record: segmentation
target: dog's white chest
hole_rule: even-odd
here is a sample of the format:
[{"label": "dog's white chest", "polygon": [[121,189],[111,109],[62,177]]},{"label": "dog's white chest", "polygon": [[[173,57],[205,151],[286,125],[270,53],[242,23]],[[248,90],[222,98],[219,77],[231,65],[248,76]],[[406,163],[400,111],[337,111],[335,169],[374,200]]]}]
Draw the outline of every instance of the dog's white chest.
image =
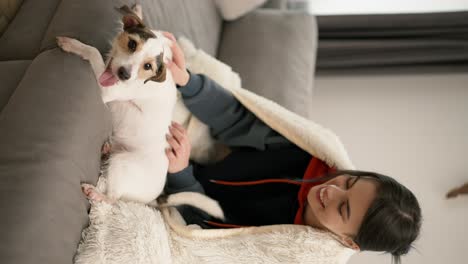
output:
[{"label": "dog's white chest", "polygon": [[155,148],[162,151],[167,145],[165,136],[168,132],[168,127],[171,121],[176,99],[176,92],[175,87],[170,87],[165,91],[161,91],[160,96],[142,99],[127,101],[117,101],[108,103],[109,109],[111,111],[113,123],[113,138],[126,146],[134,149],[151,148],[155,150]]}]

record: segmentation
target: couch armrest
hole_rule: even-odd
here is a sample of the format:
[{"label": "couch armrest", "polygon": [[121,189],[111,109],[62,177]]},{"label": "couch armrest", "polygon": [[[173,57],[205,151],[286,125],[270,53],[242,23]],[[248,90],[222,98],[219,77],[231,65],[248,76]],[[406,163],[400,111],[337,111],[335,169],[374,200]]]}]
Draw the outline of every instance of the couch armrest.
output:
[{"label": "couch armrest", "polygon": [[[4,264],[23,263],[71,264],[83,229],[88,223],[87,210],[90,206],[80,189],[80,182],[96,183],[100,167],[100,149],[103,142],[111,134],[112,126],[110,113],[102,102],[100,91],[89,63],[74,55],[56,49],[40,53],[29,65],[9,65],[11,69],[27,67],[13,94],[8,93],[9,101],[0,113],[0,210],[4,212],[0,220],[0,232],[2,240],[0,244],[0,262]],[[17,81],[11,80],[10,85]]]},{"label": "couch armrest", "polygon": [[219,59],[231,66],[241,77],[243,87],[272,100],[289,109],[307,118],[309,116],[308,111],[311,99],[314,78],[317,42],[317,29],[316,18],[309,13],[266,9],[259,9],[235,21],[225,23],[218,54]]}]

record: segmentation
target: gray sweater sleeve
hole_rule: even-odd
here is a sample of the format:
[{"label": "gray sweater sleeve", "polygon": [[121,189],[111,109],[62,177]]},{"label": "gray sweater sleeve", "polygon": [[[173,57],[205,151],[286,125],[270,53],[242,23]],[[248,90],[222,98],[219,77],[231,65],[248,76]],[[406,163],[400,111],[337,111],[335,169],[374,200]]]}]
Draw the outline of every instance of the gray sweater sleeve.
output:
[{"label": "gray sweater sleeve", "polygon": [[180,192],[192,192],[205,193],[203,188],[201,184],[196,180],[193,174],[193,169],[192,165],[190,165],[178,173],[167,173],[167,180],[165,188],[165,194],[172,194]]},{"label": "gray sweater sleeve", "polygon": [[[230,146],[248,146],[263,150],[267,147],[279,146],[291,143],[260,120],[240,103],[235,97],[218,84],[204,75],[190,74],[190,79],[186,86],[178,87],[187,108],[198,118],[210,127],[211,134],[216,139]],[[182,171],[172,174],[168,172],[165,190],[166,194],[170,194],[185,191],[204,193],[203,187],[195,178],[193,174],[193,166],[190,165]]]},{"label": "gray sweater sleeve", "polygon": [[204,75],[194,74],[190,74],[189,82],[184,87],[177,87],[181,93],[185,105],[195,116],[210,127],[211,135],[216,139],[229,146],[250,146],[263,151],[267,147],[291,144],[288,140],[269,127],[246,108],[230,93],[214,81]]}]

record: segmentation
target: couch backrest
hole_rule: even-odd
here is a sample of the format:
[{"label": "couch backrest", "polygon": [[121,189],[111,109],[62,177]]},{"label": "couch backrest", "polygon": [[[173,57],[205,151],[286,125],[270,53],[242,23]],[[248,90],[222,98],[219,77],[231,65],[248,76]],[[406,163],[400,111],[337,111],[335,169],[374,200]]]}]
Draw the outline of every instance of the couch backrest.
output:
[{"label": "couch backrest", "polygon": [[[39,1],[33,0],[24,0],[16,16],[0,39],[0,60],[11,60],[15,59],[30,60],[37,56],[42,51],[56,47],[55,37],[59,35],[73,37],[96,47],[104,54],[110,49],[110,41],[119,29],[120,15],[114,8],[125,4],[132,6],[135,0],[43,0]],[[177,34],[182,34],[192,40],[196,45],[212,55],[216,54],[222,25],[222,20],[212,0],[152,0],[141,0],[145,21],[151,28],[169,31]]]}]

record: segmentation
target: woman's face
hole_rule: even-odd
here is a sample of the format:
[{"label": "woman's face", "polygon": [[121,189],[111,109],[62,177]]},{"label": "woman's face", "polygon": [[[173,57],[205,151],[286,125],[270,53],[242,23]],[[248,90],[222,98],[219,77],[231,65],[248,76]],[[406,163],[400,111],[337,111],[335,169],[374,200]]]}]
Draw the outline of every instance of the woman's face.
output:
[{"label": "woman's face", "polygon": [[358,249],[357,245],[351,239],[356,236],[365,215],[368,209],[375,198],[377,189],[378,183],[375,179],[364,177],[358,177],[346,175],[340,175],[320,185],[315,186],[310,189],[307,197],[304,215],[304,222],[309,225],[322,229],[328,230],[336,234],[342,238],[349,240],[344,242],[353,248]]}]

